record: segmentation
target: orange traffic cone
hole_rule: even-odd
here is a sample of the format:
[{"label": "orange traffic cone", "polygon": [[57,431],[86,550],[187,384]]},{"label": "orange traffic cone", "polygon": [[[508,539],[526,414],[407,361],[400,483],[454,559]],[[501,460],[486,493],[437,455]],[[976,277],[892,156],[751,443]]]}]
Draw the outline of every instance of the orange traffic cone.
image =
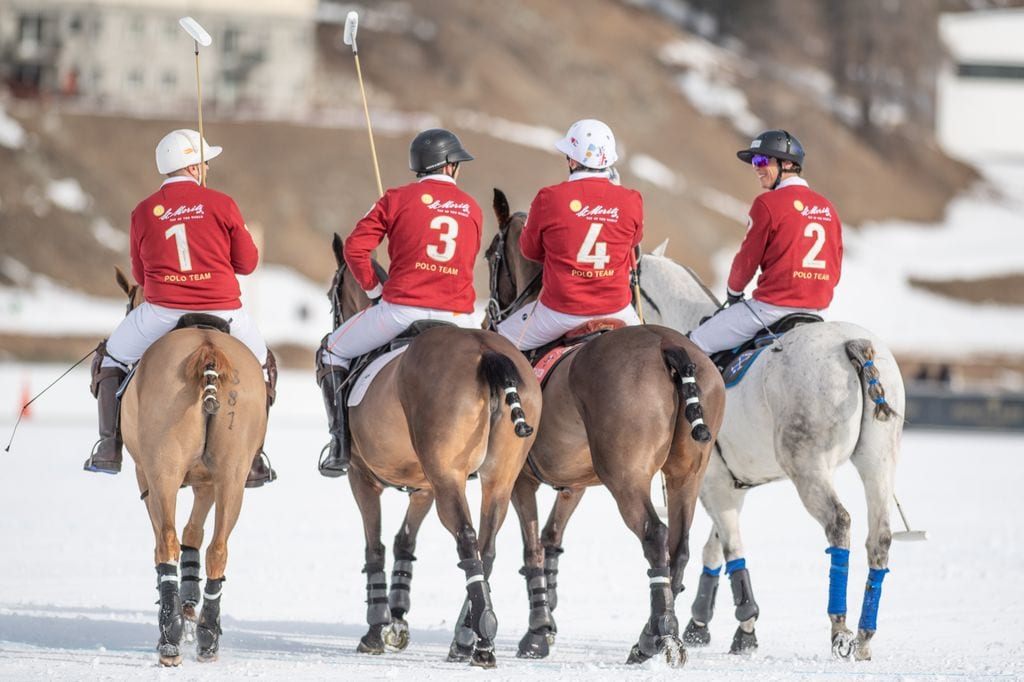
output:
[{"label": "orange traffic cone", "polygon": [[22,419],[28,419],[31,415],[31,409],[28,404],[31,398],[30,382],[26,374],[23,378],[21,395],[19,407],[19,414]]}]

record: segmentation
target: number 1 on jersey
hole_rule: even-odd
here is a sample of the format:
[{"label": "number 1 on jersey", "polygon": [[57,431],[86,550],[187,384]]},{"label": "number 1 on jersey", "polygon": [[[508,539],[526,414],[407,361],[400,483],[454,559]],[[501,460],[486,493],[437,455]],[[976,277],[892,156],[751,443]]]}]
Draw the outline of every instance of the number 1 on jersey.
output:
[{"label": "number 1 on jersey", "polygon": [[186,227],[184,223],[179,223],[173,225],[165,231],[165,239],[169,239],[173,236],[175,240],[179,262],[180,272],[186,272],[191,271],[192,267],[188,242],[187,240]]},{"label": "number 1 on jersey", "polygon": [[597,242],[598,235],[603,227],[603,223],[592,223],[577,255],[577,262],[582,263],[589,263],[593,265],[594,269],[600,270],[604,268],[611,259],[607,254],[607,242]]}]

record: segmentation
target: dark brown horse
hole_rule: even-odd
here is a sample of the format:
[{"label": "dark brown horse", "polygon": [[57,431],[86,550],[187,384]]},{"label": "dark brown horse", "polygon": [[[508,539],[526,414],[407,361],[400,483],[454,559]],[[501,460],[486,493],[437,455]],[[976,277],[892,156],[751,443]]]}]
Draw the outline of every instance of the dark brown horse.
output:
[{"label": "dark brown horse", "polygon": [[[150,517],[156,541],[155,558],[159,592],[160,664],[177,666],[182,661],[181,641],[187,621],[195,622],[195,608],[199,602],[199,549],[203,541],[205,521],[211,509],[216,507],[213,537],[206,551],[206,584],[196,632],[198,657],[202,662],[215,659],[219,650],[220,624],[220,598],[228,555],[227,541],[239,515],[251,460],[262,444],[266,429],[266,388],[260,363],[245,345],[228,334],[205,326],[172,330],[150,346],[141,359],[121,400],[120,425],[124,444],[135,462],[138,483]],[[177,493],[185,482],[193,487],[194,501],[191,515],[179,541],[175,525]],[[116,279],[129,298],[129,309],[141,301],[141,287],[131,284],[119,269]],[[179,559],[182,585],[179,591]]]},{"label": "dark brown horse", "polygon": [[[497,624],[491,604],[488,579],[495,555],[495,536],[506,515],[513,487],[534,439],[533,430],[523,419],[535,420],[541,411],[541,390],[529,364],[510,342],[493,332],[435,325],[413,338],[406,351],[383,367],[358,405],[350,408],[352,459],[348,477],[364,523],[369,631],[360,644],[359,651],[382,654],[385,643],[401,648],[408,642],[408,627],[403,617],[410,607],[409,592],[417,531],[435,498],[440,521],[456,540],[460,568],[465,571],[467,593],[458,622],[469,629],[474,638],[453,641],[449,660],[466,660],[483,667],[495,666],[493,645]],[[381,542],[381,493],[388,485],[412,491],[408,513],[394,544],[395,562],[389,595],[384,572],[385,550]],[[345,264],[342,241],[336,234],[333,245],[338,267],[330,294],[337,324],[371,304]],[[465,493],[466,480],[478,472],[482,490],[479,537],[474,529]]]},{"label": "dark brown horse", "polygon": [[[524,543],[525,574],[531,606],[529,630],[519,644],[520,657],[546,657],[556,629],[552,613],[556,605],[555,579],[565,526],[588,486],[605,485],[614,497],[627,527],[639,538],[649,566],[651,614],[627,660],[635,663],[663,654],[671,665],[682,665],[685,655],[674,610],[674,598],[683,587],[683,572],[689,558],[689,533],[699,489],[724,412],[725,389],[720,375],[710,360],[681,334],[665,327],[647,325],[613,329],[588,342],[551,369],[543,390],[545,407],[529,459],[516,484],[512,502],[520,518]],[[500,229],[487,254],[491,268],[492,301],[489,307],[493,323],[537,295],[540,265],[526,260],[519,251],[519,240],[525,221],[524,213],[511,214],[505,195],[496,189],[494,205]],[[539,526],[535,492],[543,482],[561,491],[543,532]],[[662,471],[667,494],[668,528],[660,519],[651,500],[652,479]]]}]

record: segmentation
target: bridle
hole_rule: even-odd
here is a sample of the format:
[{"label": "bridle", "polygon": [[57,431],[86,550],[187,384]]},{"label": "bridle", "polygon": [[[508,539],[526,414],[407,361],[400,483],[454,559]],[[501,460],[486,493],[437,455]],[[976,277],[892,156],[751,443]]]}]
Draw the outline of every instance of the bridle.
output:
[{"label": "bridle", "polygon": [[498,299],[499,286],[503,277],[515,292],[518,288],[514,273],[508,262],[506,253],[508,232],[513,219],[524,214],[516,213],[510,215],[501,225],[486,253],[489,269],[489,283],[490,295],[487,306],[487,313],[490,329],[495,329],[497,324],[508,318],[512,313],[523,305],[527,299],[539,292],[541,287],[542,270],[538,271],[517,296],[503,307]]}]

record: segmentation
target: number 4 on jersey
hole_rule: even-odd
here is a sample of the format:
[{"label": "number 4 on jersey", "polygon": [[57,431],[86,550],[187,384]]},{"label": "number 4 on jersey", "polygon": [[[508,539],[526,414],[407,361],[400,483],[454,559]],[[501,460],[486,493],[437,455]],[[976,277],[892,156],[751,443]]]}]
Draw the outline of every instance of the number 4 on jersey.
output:
[{"label": "number 4 on jersey", "polygon": [[599,270],[604,269],[607,264],[611,259],[607,254],[607,242],[597,242],[598,235],[603,227],[603,223],[592,223],[577,255],[577,262],[592,264],[593,268]]}]

